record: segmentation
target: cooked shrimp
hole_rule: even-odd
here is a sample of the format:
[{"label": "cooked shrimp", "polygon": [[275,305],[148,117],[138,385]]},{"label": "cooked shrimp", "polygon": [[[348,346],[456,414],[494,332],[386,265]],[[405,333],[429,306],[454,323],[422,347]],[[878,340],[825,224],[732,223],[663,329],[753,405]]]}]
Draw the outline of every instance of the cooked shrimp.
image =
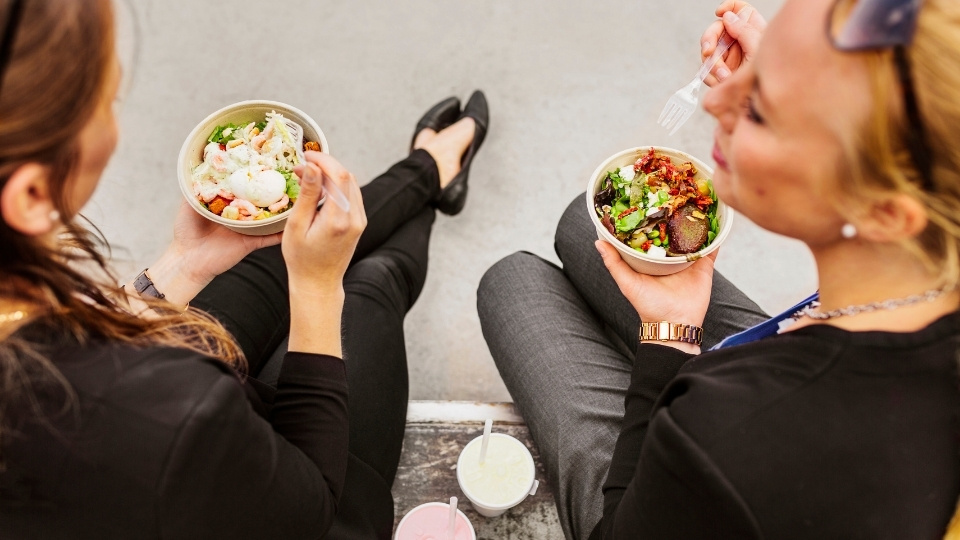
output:
[{"label": "cooked shrimp", "polygon": [[268,139],[262,132],[261,134],[254,136],[251,140],[251,145],[257,152],[261,152],[261,150],[264,144]]},{"label": "cooked shrimp", "polygon": [[277,213],[284,209],[289,204],[290,200],[288,195],[284,194],[282,198],[278,202],[273,204],[268,207],[268,211],[273,213]]},{"label": "cooked shrimp", "polygon": [[261,212],[261,210],[250,202],[243,199],[235,199],[231,202],[230,206],[237,208],[242,213],[250,216],[254,216]]}]

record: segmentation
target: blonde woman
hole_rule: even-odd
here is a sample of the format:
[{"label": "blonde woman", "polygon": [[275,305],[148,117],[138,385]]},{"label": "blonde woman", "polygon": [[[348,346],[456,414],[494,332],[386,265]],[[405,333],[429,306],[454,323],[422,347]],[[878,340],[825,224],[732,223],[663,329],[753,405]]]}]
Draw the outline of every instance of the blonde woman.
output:
[{"label": "blonde woman", "polygon": [[[349,172],[330,156],[308,152],[300,192],[282,237],[244,237],[212,224],[183,204],[168,252],[119,291],[95,238],[76,214],[92,195],[118,140],[113,108],[119,80],[110,0],[0,0],[0,538],[340,538],[355,539],[390,538],[393,524],[392,486],[403,437],[408,389],[402,320],[424,285],[430,234],[436,210],[456,214],[465,203],[467,168],[485,134],[486,106],[478,91],[462,111],[458,98],[446,99],[428,112],[417,126],[410,155],[361,189]],[[349,196],[349,213],[330,203],[318,209],[321,169]],[[272,385],[258,380],[265,363],[289,335],[289,342]]]},{"label": "blonde woman", "polygon": [[[960,494],[960,392],[958,388],[960,241],[960,3],[953,0],[788,0],[768,28],[757,12],[738,0],[727,0],[716,13],[722,19],[704,34],[704,56],[711,53],[723,29],[739,43],[713,75],[722,80],[705,98],[703,107],[717,119],[714,186],[719,197],[763,228],[804,241],[817,259],[820,294],[770,321],[713,270],[713,259],[703,259],[681,273],[661,278],[635,274],[611,246],[597,241],[580,196],[566,212],[556,232],[562,270],[526,253],[509,257],[488,271],[479,290],[479,307],[484,333],[504,380],[527,420],[547,464],[567,538],[944,538]],[[658,334],[659,322],[694,328],[685,342]]]}]

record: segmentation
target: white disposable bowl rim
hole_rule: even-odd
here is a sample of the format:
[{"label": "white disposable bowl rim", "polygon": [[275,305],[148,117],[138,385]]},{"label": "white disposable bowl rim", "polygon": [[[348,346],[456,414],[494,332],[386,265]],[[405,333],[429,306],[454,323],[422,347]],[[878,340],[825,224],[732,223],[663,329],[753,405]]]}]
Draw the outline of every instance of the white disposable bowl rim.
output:
[{"label": "white disposable bowl rim", "polygon": [[[395,539],[398,535],[403,525],[409,516],[421,508],[435,506],[443,506],[449,508],[449,503],[435,502],[429,502],[417,506],[408,511],[401,520],[397,526],[396,530]],[[457,511],[458,516],[462,516],[468,525],[472,536],[475,540],[477,537],[476,532],[470,520],[465,513],[458,509]]]},{"label": "white disposable bowl rim", "polygon": [[723,218],[717,236],[709,246],[695,253],[683,257],[679,256],[669,256],[665,258],[654,257],[635,250],[625,245],[621,242],[607,230],[596,216],[595,206],[593,201],[601,180],[601,175],[605,175],[610,169],[610,163],[631,154],[637,155],[641,152],[646,152],[652,148],[657,152],[668,154],[676,154],[693,163],[699,171],[706,175],[712,180],[714,169],[697,158],[683,151],[667,147],[651,145],[635,147],[618,152],[608,157],[599,165],[591,176],[586,191],[586,200],[589,214],[602,238],[615,247],[622,253],[642,261],[666,266],[679,265],[689,265],[694,261],[707,255],[718,249],[729,234],[736,213],[720,199],[717,213],[723,208]]},{"label": "white disposable bowl rim", "polygon": [[217,215],[203,208],[193,195],[192,184],[192,179],[186,175],[185,168],[191,143],[201,136],[205,139],[209,136],[201,131],[204,127],[229,113],[239,109],[257,107],[275,109],[301,124],[306,124],[318,134],[319,142],[324,153],[329,153],[329,145],[323,132],[318,125],[308,114],[296,107],[282,102],[269,100],[245,100],[225,106],[212,113],[196,124],[182,144],[178,158],[178,179],[181,191],[192,208],[205,218],[209,220],[235,230],[242,229],[261,229],[287,219],[289,211],[266,219],[254,221],[246,221],[230,220]]},{"label": "white disposable bowl rim", "polygon": [[496,505],[492,505],[474,497],[464,484],[461,475],[462,468],[461,463],[466,449],[474,444],[481,444],[483,436],[479,436],[469,442],[461,451],[457,464],[457,477],[460,487],[469,500],[474,504],[482,507],[491,511],[508,510],[518,505],[528,497],[536,479],[536,467],[532,455],[527,447],[519,440],[507,434],[501,433],[490,433],[491,437],[507,438],[513,441],[525,450],[528,464],[528,470],[532,471],[530,484],[522,494],[508,504]]}]

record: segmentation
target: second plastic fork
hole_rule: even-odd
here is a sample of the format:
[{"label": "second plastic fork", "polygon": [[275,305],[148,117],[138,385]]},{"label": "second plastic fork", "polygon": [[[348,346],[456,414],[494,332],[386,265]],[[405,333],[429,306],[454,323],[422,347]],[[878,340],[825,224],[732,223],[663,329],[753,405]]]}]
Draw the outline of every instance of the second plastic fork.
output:
[{"label": "second plastic fork", "polygon": [[674,134],[692,115],[697,106],[700,88],[704,80],[716,64],[736,41],[724,32],[720,38],[716,49],[707,61],[703,63],[695,78],[687,85],[676,92],[668,101],[659,118],[658,123],[670,131],[670,135]]}]

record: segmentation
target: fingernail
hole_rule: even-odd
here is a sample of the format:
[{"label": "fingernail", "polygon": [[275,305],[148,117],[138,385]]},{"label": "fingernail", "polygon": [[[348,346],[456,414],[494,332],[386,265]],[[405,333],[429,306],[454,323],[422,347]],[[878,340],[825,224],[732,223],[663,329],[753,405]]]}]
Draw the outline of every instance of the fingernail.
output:
[{"label": "fingernail", "polygon": [[731,71],[725,67],[719,67],[716,73],[716,76],[719,81],[722,81],[726,79],[731,75]]},{"label": "fingernail", "polygon": [[702,52],[705,53],[709,50],[710,44],[710,42],[709,41],[705,41],[701,43]]},{"label": "fingernail", "polygon": [[741,18],[735,13],[731,11],[727,11],[729,12],[724,13],[723,18],[724,22],[731,24],[736,24]]}]

